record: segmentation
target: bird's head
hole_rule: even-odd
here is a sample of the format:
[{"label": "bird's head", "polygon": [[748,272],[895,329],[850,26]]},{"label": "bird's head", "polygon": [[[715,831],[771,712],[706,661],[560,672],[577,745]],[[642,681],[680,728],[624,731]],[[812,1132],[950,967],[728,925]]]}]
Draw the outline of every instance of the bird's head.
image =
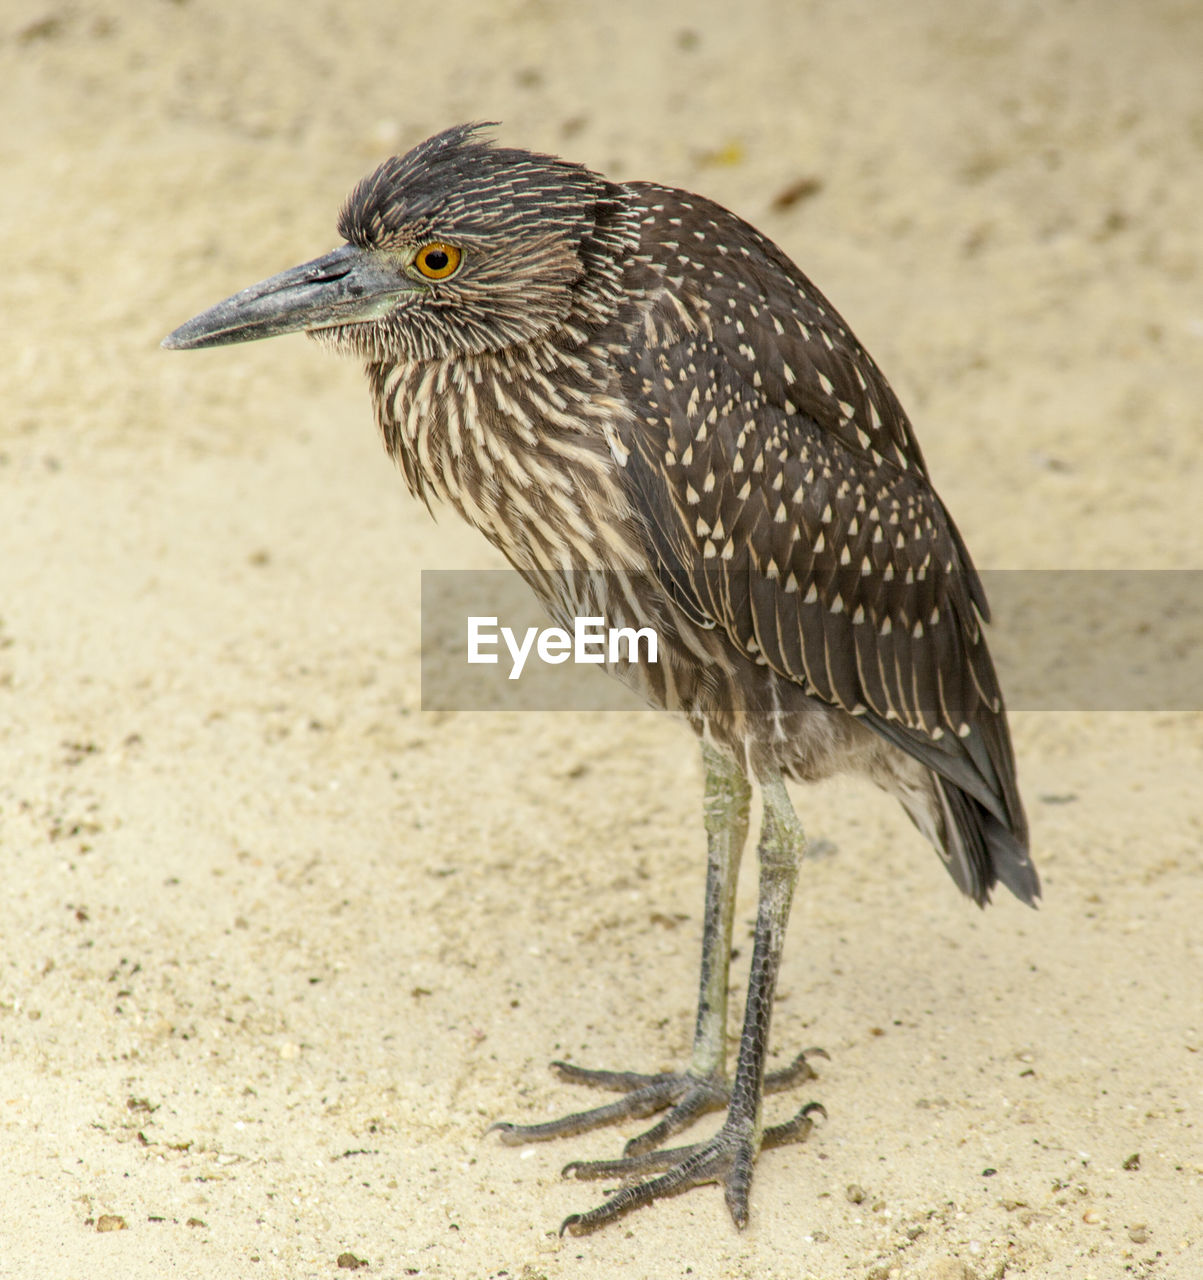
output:
[{"label": "bird's head", "polygon": [[326,255],[246,288],[179,327],[162,342],[166,348],[185,349],[231,344],[303,330],[333,346],[373,361],[421,360],[494,351],[540,338],[564,323],[585,302],[594,302],[617,286],[622,235],[622,190],[581,166],[548,156],[496,147],[478,135],[481,126],[465,125],[446,130],[401,156],[390,158],[355,188],[343,209],[337,226],[346,243]]}]

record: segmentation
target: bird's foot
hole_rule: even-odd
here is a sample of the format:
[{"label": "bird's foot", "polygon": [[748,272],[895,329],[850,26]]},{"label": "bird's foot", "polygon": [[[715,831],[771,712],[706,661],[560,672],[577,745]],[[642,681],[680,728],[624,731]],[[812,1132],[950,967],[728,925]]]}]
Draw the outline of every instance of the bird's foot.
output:
[{"label": "bird's foot", "polygon": [[[499,1122],[491,1126],[505,1144],[514,1145],[577,1135],[610,1124],[648,1117],[662,1111],[668,1112],[651,1128],[629,1140],[623,1151],[628,1158],[655,1152],[662,1142],[692,1125],[700,1116],[726,1107],[730,1100],[730,1083],[726,1079],[686,1072],[650,1074],[587,1069],[556,1060],[551,1065],[564,1081],[625,1094],[620,1100],[592,1109],[573,1113],[556,1120],[527,1125]],[[817,1077],[806,1057],[829,1057],[820,1047],[803,1051],[788,1067],[766,1074],[764,1092],[779,1092]],[[607,1173],[593,1175],[579,1173],[575,1176],[611,1176]],[[620,1162],[597,1162],[612,1165]]]},{"label": "bird's foot", "polygon": [[[737,1228],[746,1226],[753,1167],[758,1150],[750,1123],[736,1123],[730,1117],[717,1134],[707,1141],[672,1149],[648,1151],[616,1160],[572,1162],[563,1169],[564,1176],[582,1179],[618,1178],[633,1179],[657,1172],[660,1176],[627,1183],[595,1209],[565,1218],[559,1232],[584,1235],[660,1198],[678,1194],[697,1186],[715,1182],[723,1185],[725,1199]],[[790,1122],[763,1130],[759,1150],[804,1140],[813,1127],[812,1115],[827,1115],[821,1104],[811,1102],[804,1106]]]}]

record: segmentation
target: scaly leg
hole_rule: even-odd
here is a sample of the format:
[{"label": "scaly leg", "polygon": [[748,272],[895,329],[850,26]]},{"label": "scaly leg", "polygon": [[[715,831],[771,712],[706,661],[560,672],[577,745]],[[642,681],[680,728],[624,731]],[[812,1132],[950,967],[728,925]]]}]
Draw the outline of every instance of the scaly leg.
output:
[{"label": "scaly leg", "polygon": [[[669,1108],[668,1113],[651,1129],[631,1139],[624,1149],[627,1156],[653,1151],[666,1139],[688,1127],[701,1115],[727,1106],[731,1093],[726,1068],[728,979],[737,877],[748,830],[751,788],[743,772],[728,757],[703,744],[705,771],[704,815],[708,841],[708,859],[699,998],[691,1062],[685,1071],[654,1074],[592,1070],[558,1061],[551,1065],[565,1081],[624,1093],[619,1101],[543,1123],[524,1125],[501,1122],[491,1126],[507,1145],[577,1135],[608,1124],[646,1117]],[[764,1086],[768,1092],[783,1090],[815,1075],[802,1054],[789,1067],[771,1074]],[[591,1177],[588,1164],[570,1165],[567,1170],[579,1177]]]},{"label": "scaly leg", "polygon": [[[568,1169],[579,1177],[635,1176],[664,1169],[658,1177],[626,1186],[593,1211],[568,1217],[561,1228],[578,1235],[595,1229],[658,1198],[679,1193],[706,1182],[721,1182],[733,1220],[741,1228],[746,1224],[753,1164],[762,1147],[803,1139],[812,1127],[810,1116],[822,1108],[810,1103],[789,1123],[765,1129],[762,1118],[762,1098],[771,1080],[765,1076],[765,1064],[773,999],[788,917],[804,843],[804,835],[780,777],[772,777],[763,783],[764,819],[759,849],[760,871],[759,907],[746,1008],[736,1070],[725,1122],[713,1139],[677,1149],[649,1152],[645,1148],[623,1160],[570,1165]],[[700,1033],[694,1045],[707,1052]],[[703,976],[703,1007],[708,988]],[[705,1020],[699,1010],[699,1032]]]},{"label": "scaly leg", "polygon": [[708,855],[699,1001],[691,1062],[685,1072],[651,1074],[584,1069],[558,1060],[551,1065],[565,1081],[624,1093],[625,1097],[613,1103],[540,1124],[519,1125],[502,1122],[492,1126],[506,1143],[515,1144],[574,1135],[612,1123],[649,1116],[670,1107],[670,1113],[653,1128],[627,1143],[626,1155],[651,1150],[671,1134],[681,1131],[699,1116],[727,1105],[729,1093],[725,1062],[728,977],[736,884],[748,828],[751,787],[742,771],[727,757],[703,744],[705,771],[704,813],[708,842]]}]

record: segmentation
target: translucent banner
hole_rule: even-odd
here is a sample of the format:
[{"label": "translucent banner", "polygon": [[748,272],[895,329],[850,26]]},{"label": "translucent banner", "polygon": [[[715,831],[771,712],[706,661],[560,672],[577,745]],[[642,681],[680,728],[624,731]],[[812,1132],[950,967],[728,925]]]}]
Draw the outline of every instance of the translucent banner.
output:
[{"label": "translucent banner", "polygon": [[[986,633],[1008,707],[1013,710],[1111,710],[1176,711],[1203,710],[1203,570],[1014,570],[981,573],[994,618]],[[427,710],[638,710],[646,705],[605,672],[607,662],[633,654],[641,661],[665,661],[659,637],[651,627],[608,628],[599,615],[564,610],[553,620],[518,572],[502,571],[425,571],[422,575],[422,707]]]}]

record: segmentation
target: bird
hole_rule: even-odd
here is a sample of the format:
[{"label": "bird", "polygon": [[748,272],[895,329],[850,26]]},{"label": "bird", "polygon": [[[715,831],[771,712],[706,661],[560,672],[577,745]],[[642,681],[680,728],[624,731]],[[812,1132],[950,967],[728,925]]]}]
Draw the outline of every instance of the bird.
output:
[{"label": "bird", "polygon": [[[767,1071],[771,1011],[806,836],[786,786],[856,773],[896,797],[963,893],[983,907],[998,883],[1030,906],[1040,897],[1002,693],[987,646],[988,601],[963,539],[934,487],[909,418],[884,375],[830,302],[779,247],[734,213],[701,195],[650,182],[615,182],[582,164],[496,143],[493,123],[455,125],[382,163],[355,187],[338,216],[339,248],[236,293],[176,329],[161,344],[170,349],[208,348],[300,331],[363,362],[382,442],[417,499],[450,506],[500,551],[556,620],[599,615],[612,626],[653,627],[659,641],[656,663],[644,651],[608,660],[606,671],[685,723],[701,745],[707,859],[698,1004],[689,1060],[676,1072],[611,1071],[554,1063],[562,1080],[618,1093],[614,1102],[543,1123],[494,1125],[509,1144],[552,1139],[659,1115],[616,1159],[572,1161],[565,1175],[620,1183],[594,1208],[565,1218],[560,1232],[587,1233],[665,1197],[718,1182],[736,1227],[747,1225],[753,1169],[762,1150],[805,1139],[824,1108],[810,1101],[786,1123],[765,1124],[764,1097],[816,1078],[814,1048],[780,1071]],[[759,794],[758,905],[742,1025],[729,1068],[728,994],[736,884],[756,790]],[[725,1112],[714,1135],[686,1145],[665,1145],[710,1111]]]}]

